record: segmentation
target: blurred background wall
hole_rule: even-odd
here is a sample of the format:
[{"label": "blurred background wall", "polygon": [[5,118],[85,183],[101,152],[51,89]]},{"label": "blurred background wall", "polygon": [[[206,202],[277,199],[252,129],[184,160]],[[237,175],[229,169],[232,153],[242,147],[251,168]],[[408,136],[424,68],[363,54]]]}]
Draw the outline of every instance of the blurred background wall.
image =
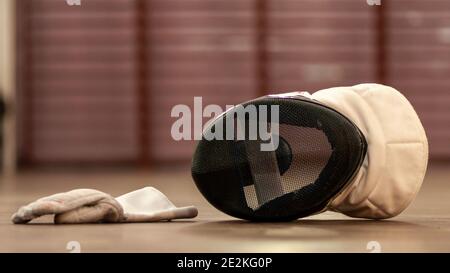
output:
[{"label": "blurred background wall", "polygon": [[16,167],[16,116],[12,114],[15,107],[16,85],[16,79],[15,54],[16,50],[15,11],[15,4],[14,0],[5,0],[0,2],[0,174],[9,174],[13,173]]},{"label": "blurred background wall", "polygon": [[17,73],[18,155],[21,166],[126,164],[148,166],[163,166],[189,162],[194,145],[193,141],[177,142],[171,139],[170,128],[175,119],[170,116],[171,107],[180,103],[193,106],[193,96],[203,96],[203,104],[234,104],[268,93],[300,90],[313,92],[322,88],[366,82],[386,83],[400,89],[416,108],[428,132],[432,160],[450,160],[450,0],[398,0],[382,1],[382,6],[370,6],[362,0],[81,0],[81,6],[70,6],[63,0],[17,0]]}]

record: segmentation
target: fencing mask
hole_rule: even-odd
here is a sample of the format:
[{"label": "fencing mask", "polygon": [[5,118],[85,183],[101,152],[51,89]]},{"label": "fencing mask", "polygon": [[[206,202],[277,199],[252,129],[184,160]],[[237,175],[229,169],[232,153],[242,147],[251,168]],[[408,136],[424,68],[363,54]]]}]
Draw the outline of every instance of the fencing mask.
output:
[{"label": "fencing mask", "polygon": [[380,219],[393,217],[403,211],[411,202],[422,184],[428,161],[428,144],[424,129],[415,111],[406,98],[393,88],[377,84],[363,84],[355,86],[325,89],[311,95],[305,92],[298,92],[266,96],[235,106],[213,120],[205,129],[194,154],[192,165],[192,176],[199,190],[212,205],[231,216],[254,221],[288,221],[329,210],[340,212],[352,217]]}]

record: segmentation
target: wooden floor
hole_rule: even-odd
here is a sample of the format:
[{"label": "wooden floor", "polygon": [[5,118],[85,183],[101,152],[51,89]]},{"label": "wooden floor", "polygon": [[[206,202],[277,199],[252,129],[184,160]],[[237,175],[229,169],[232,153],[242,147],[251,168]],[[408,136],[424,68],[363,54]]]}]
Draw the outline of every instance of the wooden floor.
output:
[{"label": "wooden floor", "polygon": [[[52,172],[48,171],[37,171],[22,173],[13,178],[2,178],[0,186],[0,252],[67,252],[67,242],[74,241],[80,242],[81,252],[369,252],[368,244],[379,245],[382,252],[450,252],[450,166],[440,165],[430,167],[423,187],[414,203],[401,215],[389,221],[376,221],[352,219],[335,213],[327,213],[290,223],[251,223],[231,218],[212,208],[197,191],[186,170],[150,172],[122,171],[83,171],[77,170]],[[118,195],[148,185],[154,186],[162,191],[177,205],[196,205],[199,209],[199,216],[193,220],[140,224],[111,224],[54,226],[50,217],[45,217],[31,225],[13,225],[10,221],[10,216],[19,206],[43,196],[76,188],[94,188]]]}]

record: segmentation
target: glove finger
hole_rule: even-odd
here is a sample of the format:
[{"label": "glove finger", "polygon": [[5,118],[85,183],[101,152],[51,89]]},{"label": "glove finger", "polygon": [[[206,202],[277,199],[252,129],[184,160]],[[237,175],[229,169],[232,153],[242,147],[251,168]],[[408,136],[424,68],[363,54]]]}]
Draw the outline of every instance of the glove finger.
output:
[{"label": "glove finger", "polygon": [[95,203],[104,198],[112,198],[110,195],[96,190],[88,189],[79,189],[56,194],[39,199],[36,201],[22,207],[11,217],[14,224],[22,224],[44,215],[54,214],[58,214],[75,209],[82,206]]},{"label": "glove finger", "polygon": [[89,205],[80,207],[60,214],[56,214],[54,220],[55,224],[78,224],[85,223],[120,222],[123,218],[123,211],[120,205],[114,200],[103,200],[98,203],[94,205]]}]

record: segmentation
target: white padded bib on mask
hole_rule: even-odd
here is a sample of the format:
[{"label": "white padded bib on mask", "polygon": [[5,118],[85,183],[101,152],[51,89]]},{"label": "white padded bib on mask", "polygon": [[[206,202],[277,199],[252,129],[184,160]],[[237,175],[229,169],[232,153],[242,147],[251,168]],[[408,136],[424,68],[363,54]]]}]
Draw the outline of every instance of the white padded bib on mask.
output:
[{"label": "white padded bib on mask", "polygon": [[414,198],[420,188],[426,172],[428,159],[428,143],[424,129],[413,107],[403,95],[393,88],[378,84],[361,84],[351,87],[340,87],[321,90],[310,97],[338,111],[355,123],[365,136],[368,144],[367,154],[364,162],[354,179],[329,205],[328,209],[340,212],[352,217],[380,219],[396,216],[406,208]]}]

